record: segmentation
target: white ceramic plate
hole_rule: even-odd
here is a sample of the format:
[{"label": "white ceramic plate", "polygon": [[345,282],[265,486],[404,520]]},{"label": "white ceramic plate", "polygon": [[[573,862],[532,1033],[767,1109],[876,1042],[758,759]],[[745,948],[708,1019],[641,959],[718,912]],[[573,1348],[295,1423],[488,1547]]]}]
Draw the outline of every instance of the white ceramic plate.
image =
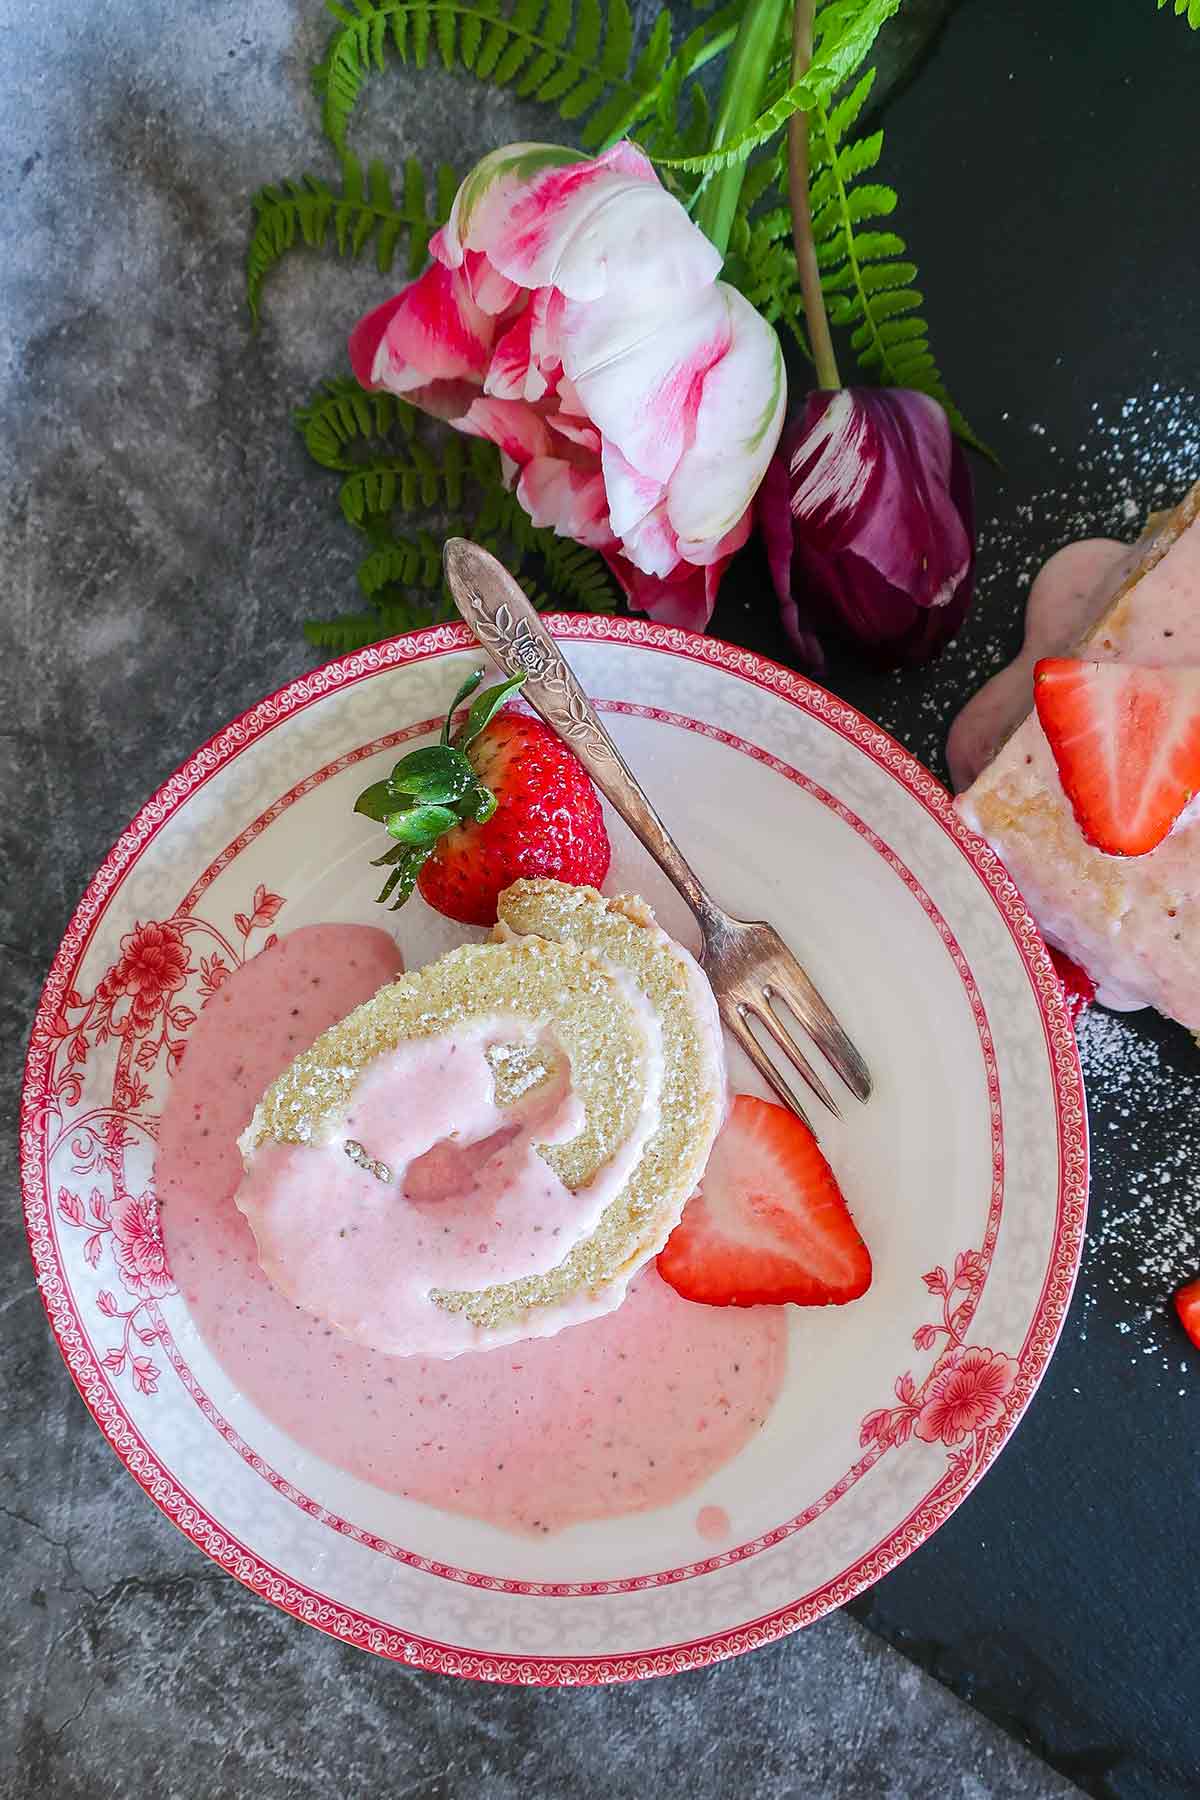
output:
[{"label": "white ceramic plate", "polygon": [[[351,799],[394,760],[394,747],[430,734],[458,680],[478,659],[458,626],[411,636],[326,666],[261,703],[200,750],[137,815],[90,885],[54,961],[34,1025],[22,1109],[23,1187],[32,1252],[51,1325],[86,1404],[125,1465],[167,1515],[220,1565],[281,1608],[349,1641],[410,1663],[468,1676],[533,1683],[610,1681],[695,1667],[768,1641],[841,1604],[919,1546],[964,1497],[1013,1430],[1048,1361],[1071,1293],[1084,1227],[1087,1169],[1084,1105],[1072,1028],[1038,932],[994,855],[959,822],[942,788],[894,742],[836,699],[791,672],[728,645],[637,622],[567,617],[553,622],[589,692],[692,862],[731,911],[772,920],[801,955],[875,1071],[876,1095],[822,1132],[874,1258],[875,1284],[854,1308],[792,1311],[787,1382],[762,1434],[679,1508],[575,1527],[536,1543],[378,1491],[303,1450],[250,1406],[206,1349],[149,1243],[130,1246],[112,1232],[111,1195],[146,1189],[172,1052],[195,1018],[218,933],[226,962],[256,952],[273,932],[327,919],[382,923]],[[623,827],[614,823],[612,888],[642,891],[683,940],[693,936],[688,913]],[[394,918],[409,967],[466,935],[415,902]],[[701,1503],[729,1512],[737,1546],[696,1562],[692,1521]],[[156,946],[186,982],[168,992],[153,976]],[[103,1039],[117,966],[124,1031]]]}]

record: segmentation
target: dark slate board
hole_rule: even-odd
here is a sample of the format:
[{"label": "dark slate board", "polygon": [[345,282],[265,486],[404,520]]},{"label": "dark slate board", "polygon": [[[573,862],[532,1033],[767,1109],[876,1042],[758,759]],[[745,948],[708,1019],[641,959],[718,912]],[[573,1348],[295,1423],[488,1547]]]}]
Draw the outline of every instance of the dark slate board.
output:
[{"label": "dark slate board", "polygon": [[[954,14],[917,79],[886,107],[883,176],[902,193],[897,221],[920,264],[936,351],[953,394],[1006,466],[1002,477],[980,469],[981,591],[973,619],[940,664],[913,677],[867,678],[845,659],[833,663],[827,680],[941,772],[945,731],[956,707],[1019,643],[1025,573],[1062,541],[1091,532],[1135,535],[1138,515],[1200,477],[1200,155],[1200,36],[1147,0],[972,0]],[[1039,1397],[994,1470],[935,1539],[852,1608],[858,1616],[1096,1795],[1143,1800],[1200,1794],[1200,1578],[1200,1353],[1191,1351],[1168,1310],[1171,1289],[1200,1265],[1200,1052],[1185,1033],[1142,1014],[1125,1021],[1101,1014],[1084,1031],[1094,1161],[1089,1246],[1070,1318]],[[726,586],[713,630],[790,660],[749,567]],[[1182,1243],[1189,1216],[1197,1244]]]}]

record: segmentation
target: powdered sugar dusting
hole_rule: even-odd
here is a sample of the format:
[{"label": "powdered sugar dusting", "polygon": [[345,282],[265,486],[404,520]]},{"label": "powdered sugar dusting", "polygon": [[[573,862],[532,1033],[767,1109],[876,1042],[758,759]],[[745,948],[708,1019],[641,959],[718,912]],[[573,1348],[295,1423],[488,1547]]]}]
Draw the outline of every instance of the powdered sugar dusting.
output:
[{"label": "powdered sugar dusting", "polygon": [[[1146,394],[1126,398],[1113,410],[1093,401],[1091,425],[1083,441],[1072,449],[1052,442],[1039,446],[1039,455],[1047,449],[1064,465],[1062,479],[988,521],[980,530],[977,607],[985,613],[1017,584],[1024,593],[1048,556],[1064,544],[1097,535],[1132,541],[1150,513],[1173,505],[1200,475],[1200,397],[1180,389],[1166,390],[1155,382]],[[1033,425],[1030,432],[1045,438],[1045,426]]]},{"label": "powdered sugar dusting", "polygon": [[1092,1100],[1093,1197],[1082,1280],[1080,1336],[1086,1339],[1093,1312],[1105,1294],[1123,1302],[1114,1328],[1129,1339],[1131,1359],[1159,1358],[1164,1373],[1183,1379],[1196,1374],[1195,1358],[1178,1331],[1169,1301],[1176,1288],[1200,1271],[1200,1149],[1196,1136],[1196,1108],[1200,1093],[1200,1060],[1192,1076],[1173,1068],[1156,1040],[1146,1035],[1142,1015],[1114,1014],[1092,1007],[1079,1022],[1078,1038],[1085,1083]]}]

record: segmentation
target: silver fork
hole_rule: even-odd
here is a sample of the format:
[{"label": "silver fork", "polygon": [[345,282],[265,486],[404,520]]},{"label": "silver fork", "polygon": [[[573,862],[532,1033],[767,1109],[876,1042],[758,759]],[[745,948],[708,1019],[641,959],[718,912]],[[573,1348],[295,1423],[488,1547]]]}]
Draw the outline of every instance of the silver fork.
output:
[{"label": "silver fork", "polygon": [[699,924],[702,940],[701,963],[716,995],[723,1022],[777,1096],[803,1120],[806,1116],[793,1090],[757,1035],[756,1026],[779,1049],[822,1103],[840,1117],[837,1103],[780,1016],[779,1006],[787,1007],[857,1099],[866,1101],[872,1088],[866,1063],[792,953],[770,924],[734,919],[713,901],[680,851],[604,727],[560,651],[513,577],[492,555],[466,539],[453,538],[444,545],[444,571],[458,609],[483,647],[509,675],[524,674],[523,695],[536,712],[568,741],[594,781],[689,904]]}]

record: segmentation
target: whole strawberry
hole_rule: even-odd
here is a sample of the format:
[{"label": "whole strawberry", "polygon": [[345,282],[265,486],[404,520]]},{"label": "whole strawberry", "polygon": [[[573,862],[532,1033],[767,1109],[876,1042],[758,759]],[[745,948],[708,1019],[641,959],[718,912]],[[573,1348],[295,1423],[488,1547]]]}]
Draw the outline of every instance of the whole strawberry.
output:
[{"label": "whole strawberry", "polygon": [[416,884],[428,904],[456,921],[481,926],[495,924],[498,893],[520,877],[546,877],[574,884],[598,885],[607,873],[611,853],[598,796],[581,764],[561,738],[537,718],[498,710],[522,681],[520,677],[477,695],[463,730],[450,742],[452,713],[483,679],[480,671],[467,682],[452,702],[439,745],[412,752],[398,763],[390,776],[360,794],[355,810],[382,822],[397,844],[376,862],[391,868],[379,900],[402,906]]}]

